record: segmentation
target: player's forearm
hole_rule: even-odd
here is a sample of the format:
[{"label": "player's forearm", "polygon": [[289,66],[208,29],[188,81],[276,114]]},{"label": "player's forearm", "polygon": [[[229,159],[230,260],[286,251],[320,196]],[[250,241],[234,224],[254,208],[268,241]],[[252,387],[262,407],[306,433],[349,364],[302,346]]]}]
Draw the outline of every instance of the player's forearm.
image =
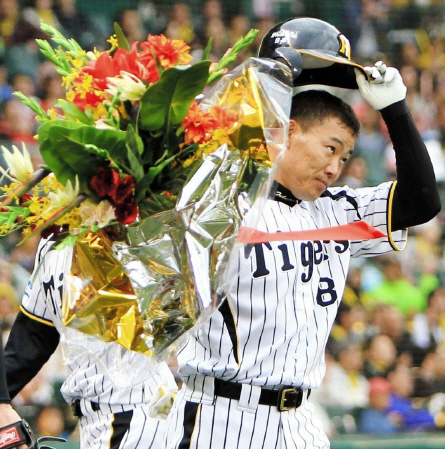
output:
[{"label": "player's forearm", "polygon": [[14,398],[17,394],[38,372],[55,350],[58,344],[60,336],[56,329],[50,326],[43,324],[28,317],[23,312],[19,312],[11,330],[5,349],[5,362],[7,382],[10,397]]},{"label": "player's forearm", "polygon": [[[3,352],[3,349],[2,334],[0,330],[0,406],[2,406],[2,404],[6,404],[10,403],[10,399],[6,382],[5,364]],[[0,415],[1,417],[1,412]]]},{"label": "player's forearm", "polygon": [[393,145],[396,157],[397,175],[397,184],[394,194],[392,213],[392,231],[402,229],[429,221],[440,211],[441,205],[432,163],[425,145],[410,113],[408,105],[404,99],[381,110],[382,116],[387,126]]}]

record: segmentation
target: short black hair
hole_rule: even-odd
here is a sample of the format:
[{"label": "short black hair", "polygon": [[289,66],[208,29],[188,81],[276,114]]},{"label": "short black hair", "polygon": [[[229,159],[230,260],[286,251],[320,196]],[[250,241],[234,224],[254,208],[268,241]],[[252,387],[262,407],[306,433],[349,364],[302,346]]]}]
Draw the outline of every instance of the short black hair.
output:
[{"label": "short black hair", "polygon": [[291,111],[290,118],[298,122],[304,131],[314,126],[322,124],[327,119],[333,117],[337,118],[352,131],[354,138],[358,136],[360,129],[360,123],[358,117],[350,106],[338,97],[333,95],[326,91],[322,90],[306,90],[295,95],[292,100]]}]

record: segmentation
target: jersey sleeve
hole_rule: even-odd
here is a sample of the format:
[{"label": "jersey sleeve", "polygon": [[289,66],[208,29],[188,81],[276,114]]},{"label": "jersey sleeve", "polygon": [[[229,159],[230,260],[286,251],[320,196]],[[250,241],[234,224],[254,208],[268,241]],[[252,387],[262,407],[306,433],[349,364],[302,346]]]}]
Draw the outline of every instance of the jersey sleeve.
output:
[{"label": "jersey sleeve", "polygon": [[21,311],[30,318],[43,324],[52,326],[53,324],[51,314],[46,300],[44,282],[44,275],[47,263],[45,259],[50,249],[54,242],[50,240],[44,239],[39,244],[36,254],[34,269],[26,288],[21,303]]},{"label": "jersey sleeve", "polygon": [[363,256],[368,257],[375,256],[392,251],[398,251],[403,250],[407,240],[407,230],[405,229],[392,232],[391,229],[392,215],[391,217],[392,203],[396,182],[386,182],[374,187],[369,187],[357,189],[351,189],[347,188],[347,195],[350,200],[347,210],[347,220],[349,223],[363,220],[376,228],[388,237],[378,239],[355,241],[351,241],[351,256],[356,257]]}]

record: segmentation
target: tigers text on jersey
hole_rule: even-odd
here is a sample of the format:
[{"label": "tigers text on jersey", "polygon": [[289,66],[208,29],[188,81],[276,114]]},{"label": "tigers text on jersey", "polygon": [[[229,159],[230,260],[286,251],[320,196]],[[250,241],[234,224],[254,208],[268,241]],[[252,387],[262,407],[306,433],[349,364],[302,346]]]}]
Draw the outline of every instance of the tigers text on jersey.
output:
[{"label": "tigers text on jersey", "polygon": [[114,413],[132,409],[138,404],[149,403],[153,394],[160,384],[165,384],[172,390],[176,390],[177,386],[171,371],[165,363],[153,364],[148,357],[133,351],[129,351],[115,343],[106,343],[73,329],[65,327],[62,323],[62,297],[65,286],[65,274],[69,274],[71,265],[73,248],[69,246],[61,250],[51,249],[54,243],[50,240],[42,240],[37,251],[36,265],[22,300],[22,310],[31,318],[56,327],[60,334],[63,347],[64,359],[68,368],[68,375],[61,389],[64,398],[70,403],[73,397],[98,403],[105,409],[109,406],[109,411]]},{"label": "tigers text on jersey", "polygon": [[[191,336],[178,355],[180,373],[191,392],[186,400],[201,402],[208,376],[260,386],[274,386],[291,385],[305,389],[317,388],[325,374],[325,347],[344,289],[350,257],[379,255],[394,249],[388,238],[365,241],[287,241],[247,245],[237,252],[228,269],[227,277],[231,282],[227,289],[227,299],[204,326]],[[348,188],[331,188],[313,203],[303,201],[291,206],[279,200],[267,200],[257,229],[265,232],[294,231],[340,225],[363,220],[387,234],[388,220],[387,216],[388,198],[392,191],[393,183],[389,182],[376,187],[353,190]],[[391,235],[393,241],[399,248],[406,239],[406,231],[398,231]]]}]

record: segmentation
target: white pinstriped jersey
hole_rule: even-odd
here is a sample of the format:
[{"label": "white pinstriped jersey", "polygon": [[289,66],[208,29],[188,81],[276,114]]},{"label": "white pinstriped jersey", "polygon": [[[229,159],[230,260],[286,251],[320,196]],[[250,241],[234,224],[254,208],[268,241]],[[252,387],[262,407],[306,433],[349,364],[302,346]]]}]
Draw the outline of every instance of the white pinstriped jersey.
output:
[{"label": "white pinstriped jersey", "polygon": [[[298,241],[273,242],[246,246],[240,250],[228,270],[228,277],[231,281],[228,291],[228,299],[206,324],[190,337],[178,355],[180,373],[191,392],[184,399],[198,402],[202,401],[208,376],[260,386],[274,386],[291,385],[305,389],[317,388],[325,374],[325,347],[344,289],[350,257],[379,255],[394,249],[388,237],[374,240],[348,242]],[[388,233],[388,201],[393,183],[388,182],[376,187],[353,190],[347,187],[331,188],[314,202],[301,202],[292,207],[275,200],[267,200],[258,226],[259,230],[268,232],[304,230],[339,225],[364,220],[386,234]],[[399,249],[406,241],[406,230],[390,234]]]},{"label": "white pinstriped jersey", "polygon": [[106,343],[75,330],[63,326],[61,317],[62,295],[64,284],[64,274],[70,272],[73,247],[68,247],[61,250],[50,249],[53,244],[51,240],[42,240],[39,245],[36,258],[36,266],[24,294],[22,301],[22,310],[31,318],[46,324],[55,326],[61,335],[64,356],[68,369],[68,375],[61,389],[64,398],[70,403],[73,397],[99,403],[104,410],[110,405],[109,413],[114,413],[132,409],[139,404],[147,404],[160,384],[167,384],[173,391],[177,388],[173,375],[165,363],[154,365],[147,356],[127,350],[115,343]]}]

